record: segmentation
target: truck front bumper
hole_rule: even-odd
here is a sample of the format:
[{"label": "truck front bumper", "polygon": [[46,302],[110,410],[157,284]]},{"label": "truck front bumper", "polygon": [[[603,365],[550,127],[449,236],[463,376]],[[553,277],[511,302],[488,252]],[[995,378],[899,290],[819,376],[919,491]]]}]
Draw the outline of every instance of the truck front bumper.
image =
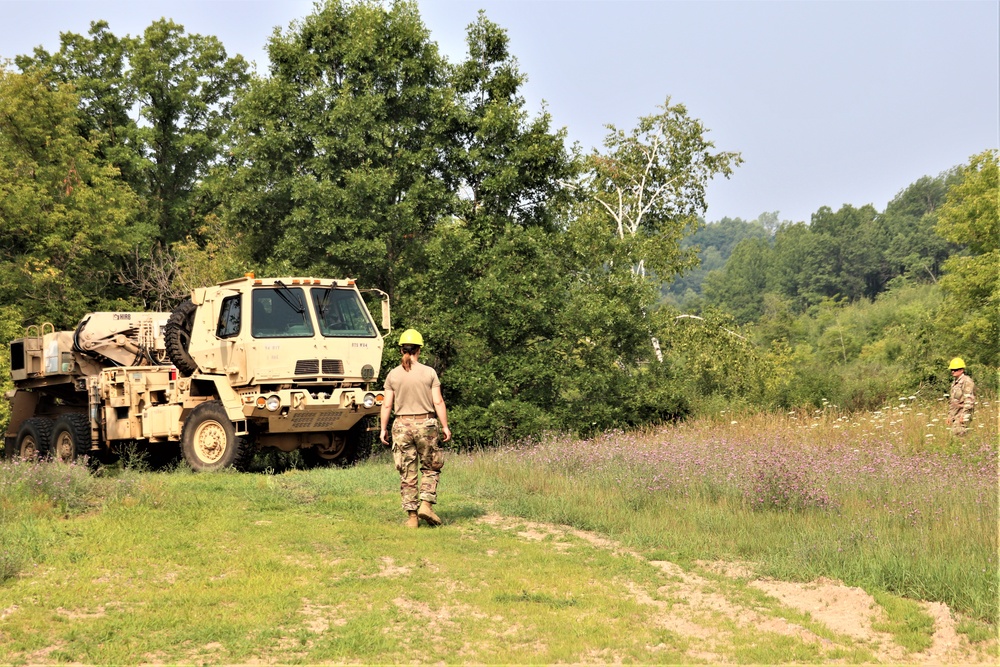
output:
[{"label": "truck front bumper", "polygon": [[330,393],[314,392],[304,389],[284,389],[264,394],[243,395],[243,414],[249,420],[267,420],[269,433],[286,433],[348,430],[365,416],[379,414],[383,398],[381,392],[372,392],[357,388],[334,390]]}]

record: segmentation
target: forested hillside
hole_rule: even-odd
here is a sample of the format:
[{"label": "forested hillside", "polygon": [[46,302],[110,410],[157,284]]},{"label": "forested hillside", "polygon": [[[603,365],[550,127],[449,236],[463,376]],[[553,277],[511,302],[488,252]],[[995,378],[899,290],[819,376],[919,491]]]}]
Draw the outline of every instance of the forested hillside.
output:
[{"label": "forested hillside", "polygon": [[[412,326],[424,334],[427,361],[440,372],[459,446],[503,442],[553,429],[587,433],[677,418],[722,406],[767,409],[833,402],[848,408],[875,407],[900,395],[943,392],[948,358],[961,354],[982,387],[995,389],[1000,340],[998,153],[994,148],[906,186],[882,212],[865,203],[817,210],[809,224],[780,222],[776,213],[704,224],[706,184],[739,168],[739,147],[717,148],[680,99],[638,113],[633,128],[610,127],[603,146],[585,154],[572,148],[544,110],[528,109],[521,91],[525,80],[504,30],[482,14],[466,31],[467,55],[458,63],[443,58],[413,4],[330,1],[268,40],[269,72],[258,76],[214,37],[191,34],[165,18],[136,36],[117,36],[96,16],[88,35],[64,33],[59,51],[24,54],[0,73],[0,341],[6,344],[28,325],[49,320],[59,329],[72,327],[86,311],[112,309],[170,309],[193,287],[255,271],[259,275],[349,276],[391,294],[396,333]],[[390,343],[383,370],[398,357]]]}]

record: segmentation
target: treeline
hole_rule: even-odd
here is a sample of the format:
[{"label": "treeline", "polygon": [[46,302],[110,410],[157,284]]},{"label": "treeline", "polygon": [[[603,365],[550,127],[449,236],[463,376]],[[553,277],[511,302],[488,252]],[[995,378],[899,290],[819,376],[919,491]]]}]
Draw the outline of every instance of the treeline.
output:
[{"label": "treeline", "polygon": [[[105,22],[94,22],[88,35],[63,34],[59,51],[19,56],[0,76],[0,329],[4,342],[40,320],[70,328],[88,310],[169,309],[193,287],[255,271],[261,275],[348,276],[391,293],[396,331],[417,327],[427,340],[426,359],[441,373],[459,444],[489,444],[560,428],[585,433],[677,418],[718,403],[782,407],[836,397],[839,362],[826,367],[809,325],[829,311],[842,321],[849,302],[896,311],[892,300],[868,301],[887,290],[905,311],[900,284],[938,283],[918,295],[932,305],[935,327],[952,313],[993,322],[992,349],[974,325],[940,328],[952,340],[899,354],[928,370],[919,381],[942,382],[938,365],[959,350],[979,364],[996,364],[996,277],[984,302],[983,266],[996,266],[996,152],[987,152],[946,177],[928,180],[891,211],[821,209],[807,225],[779,225],[775,216],[761,216],[758,232],[731,246],[685,295],[685,312],[662,300],[662,288],[697,272],[699,246],[690,241],[703,225],[705,186],[712,177],[728,177],[741,161],[739,154],[715,149],[700,122],[670,100],[628,129],[610,128],[603,147],[586,155],[570,148],[545,111],[530,113],[520,92],[524,81],[503,29],[481,14],[466,32],[467,56],[456,64],[442,58],[412,2],[329,2],[268,40],[269,73],[256,76],[214,38],[189,34],[169,20],[156,21],[140,36],[115,37]],[[892,379],[864,400],[878,402],[897,390]],[[976,207],[983,196],[992,179],[995,206]],[[397,362],[391,333],[384,368]],[[804,392],[806,385],[821,368],[821,387]]]},{"label": "treeline", "polygon": [[797,313],[830,299],[856,301],[876,298],[891,286],[909,282],[936,282],[948,257],[963,249],[938,233],[938,211],[945,204],[948,188],[961,180],[958,171],[953,171],[936,178],[925,177],[905,189],[880,213],[870,205],[856,208],[847,204],[835,212],[825,206],[812,215],[811,223],[782,224],[772,236],[738,244],[725,266],[706,277],[703,287],[706,302],[731,312],[740,322],[757,321],[765,312],[764,301],[768,294],[784,298]]},{"label": "treeline", "polygon": [[662,302],[691,313],[724,312],[745,328],[759,349],[773,356],[775,371],[796,378],[795,382],[765,392],[765,405],[838,404],[851,408],[874,407],[896,394],[909,395],[922,389],[927,396],[942,388],[942,367],[948,356],[964,356],[983,389],[997,389],[1000,305],[997,209],[999,197],[996,150],[973,156],[969,164],[933,177],[924,177],[902,190],[881,212],[870,206],[819,209],[809,224],[778,222],[777,213],[767,213],[752,221],[726,219],[706,226],[685,241],[699,248],[702,268],[664,288]]}]

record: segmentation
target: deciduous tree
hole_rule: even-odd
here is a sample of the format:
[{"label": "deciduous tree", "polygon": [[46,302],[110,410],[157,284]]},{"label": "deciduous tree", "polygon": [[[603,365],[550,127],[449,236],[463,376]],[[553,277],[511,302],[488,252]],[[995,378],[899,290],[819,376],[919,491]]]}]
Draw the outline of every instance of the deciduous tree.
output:
[{"label": "deciduous tree", "polygon": [[143,197],[148,214],[159,230],[153,239],[168,245],[195,233],[215,203],[202,201],[199,185],[226,149],[224,138],[228,125],[233,94],[248,81],[248,65],[241,56],[230,57],[216,37],[185,33],[184,27],[163,18],[150,24],[141,36],[120,38],[111,33],[107,21],[94,21],[87,36],[63,32],[59,51],[50,54],[39,46],[32,56],[20,56],[15,60],[22,71],[41,71],[59,81],[73,83],[80,95],[82,113],[79,126],[83,136],[96,142],[98,155],[115,165],[135,192]]},{"label": "deciduous tree", "polygon": [[80,135],[79,99],[69,84],[53,85],[38,73],[20,74],[0,69],[0,303],[15,305],[23,322],[51,321],[57,328],[70,327],[84,312],[113,301],[116,291],[112,283],[117,270],[131,249],[153,230],[150,226],[136,222],[140,200],[120,178],[117,169],[98,158],[96,142]]},{"label": "deciduous tree", "polygon": [[743,160],[737,152],[713,152],[714,143],[707,139],[707,131],[700,121],[689,116],[683,104],[672,105],[669,97],[658,113],[642,117],[629,133],[609,125],[603,153],[595,150],[588,159],[587,186],[594,201],[606,215],[608,231],[616,241],[615,257],[600,257],[600,261],[625,262],[636,274],[644,276],[649,270],[663,282],[695,262],[694,252],[681,249],[680,242],[687,231],[692,231],[699,223],[699,217],[706,210],[705,189],[709,180],[719,174],[728,177]]},{"label": "deciduous tree", "polygon": [[554,218],[566,194],[565,183],[576,175],[579,166],[565,148],[565,130],[552,131],[550,115],[545,111],[532,118],[527,113],[521,89],[525,79],[509,49],[509,39],[505,31],[480,12],[478,18],[467,30],[468,56],[454,68],[450,77],[458,98],[453,122],[455,145],[453,155],[454,166],[460,178],[461,199],[455,212],[483,238],[501,233],[508,224],[553,228]]},{"label": "deciduous tree", "polygon": [[456,101],[446,81],[444,63],[412,3],[345,2],[330,0],[287,30],[274,32],[267,47],[271,62],[269,77],[255,79],[235,108],[234,147],[227,199],[228,219],[247,232],[254,260],[282,271],[351,276],[395,294],[398,280],[407,270],[409,252],[427,238],[437,221],[455,208],[456,179],[448,167],[447,128]]},{"label": "deciduous tree", "polygon": [[[937,230],[948,241],[964,246],[966,252],[952,256],[944,264],[945,274],[940,283],[949,296],[942,311],[944,321],[956,334],[956,354],[962,353],[995,369],[1000,363],[1000,247],[1000,168],[1000,151],[989,150],[971,157],[968,165],[961,169],[962,180],[949,188],[946,202],[939,212]],[[969,352],[962,352],[962,347],[967,347]]]}]

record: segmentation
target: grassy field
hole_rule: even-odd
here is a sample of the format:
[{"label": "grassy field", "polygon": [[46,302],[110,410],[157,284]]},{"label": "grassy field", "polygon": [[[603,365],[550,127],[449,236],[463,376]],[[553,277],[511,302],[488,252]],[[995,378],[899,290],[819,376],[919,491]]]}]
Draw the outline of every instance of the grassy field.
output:
[{"label": "grassy field", "polygon": [[[995,662],[997,653],[997,435],[992,406],[981,406],[977,431],[962,441],[951,439],[931,415],[938,409],[905,399],[877,414],[842,415],[832,408],[813,413],[748,417],[735,415],[642,432],[609,434],[584,442],[555,437],[537,445],[452,456],[443,473],[439,510],[444,527],[403,529],[395,473],[385,454],[351,469],[197,475],[183,469],[153,473],[130,469],[91,474],[81,467],[6,461],[0,471],[0,664],[259,663],[642,663]],[[963,648],[937,655],[933,608],[916,600],[947,603]],[[863,600],[861,614],[871,614],[868,633],[859,635],[823,613],[839,597]],[[824,602],[804,611],[783,594],[785,581],[802,595],[817,593]],[[827,586],[825,576],[856,588]]]},{"label": "grassy field", "polygon": [[900,404],[866,415],[839,415],[835,409],[785,415],[727,416],[720,420],[704,421],[640,433],[612,433],[584,442],[555,438],[535,447],[483,454],[462,470],[464,484],[475,496],[491,499],[501,512],[587,528],[612,536],[643,552],[685,562],[695,559],[752,560],[765,575],[796,581],[831,575],[853,585],[919,599],[934,600],[995,625],[998,599],[997,428],[994,408],[984,404],[975,431],[964,439],[951,438],[931,408],[903,399]]}]

